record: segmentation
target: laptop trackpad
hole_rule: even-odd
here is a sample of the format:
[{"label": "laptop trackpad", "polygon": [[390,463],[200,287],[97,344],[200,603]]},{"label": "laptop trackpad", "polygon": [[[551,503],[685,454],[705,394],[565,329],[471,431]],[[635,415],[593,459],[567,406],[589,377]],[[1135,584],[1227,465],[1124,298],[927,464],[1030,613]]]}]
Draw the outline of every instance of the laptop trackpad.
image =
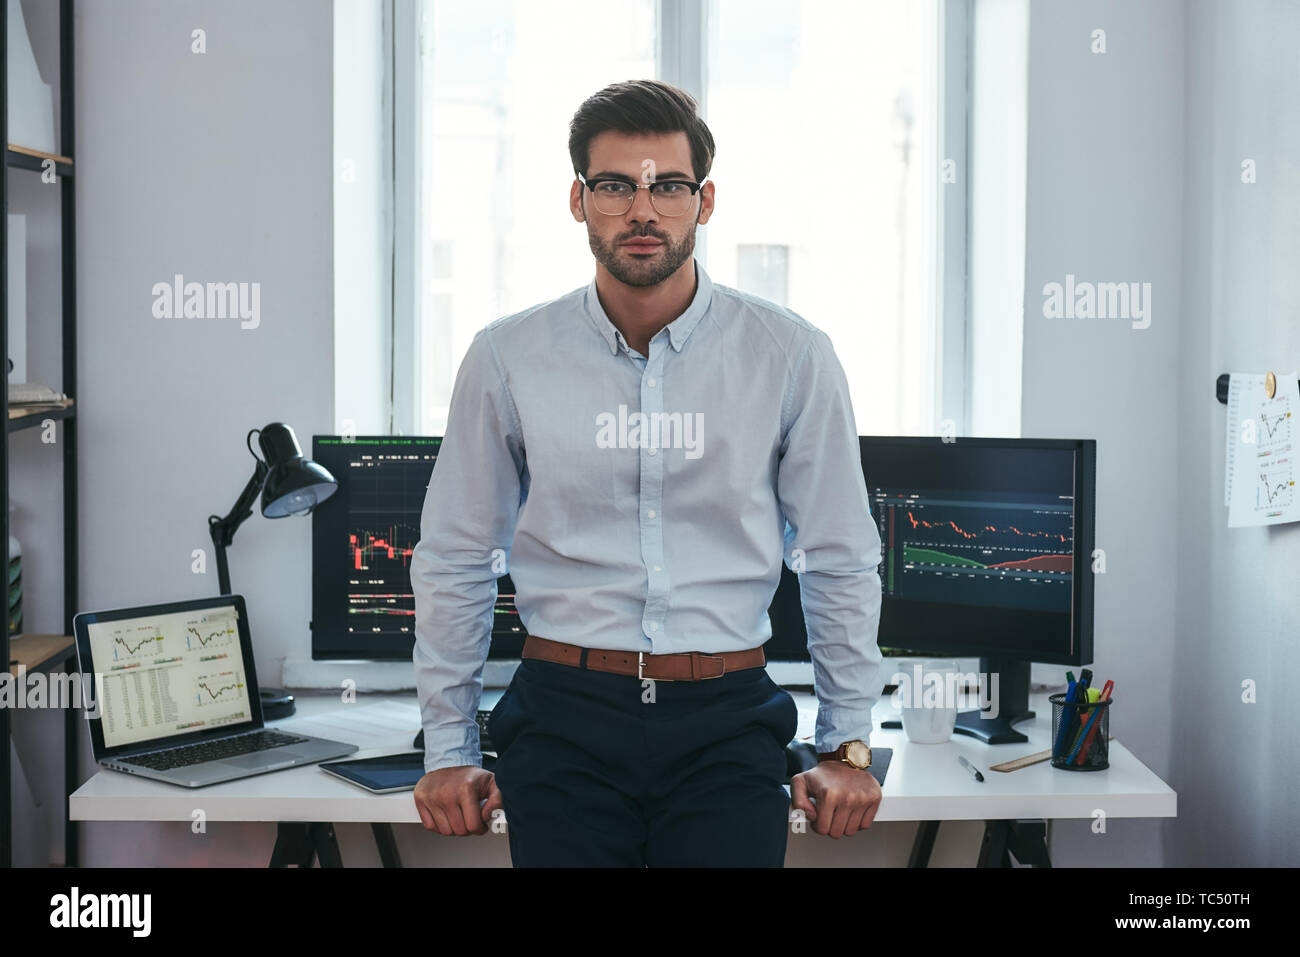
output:
[{"label": "laptop trackpad", "polygon": [[288,766],[298,757],[298,753],[289,748],[281,748],[270,751],[223,759],[223,763],[244,769],[257,769],[282,766]]}]

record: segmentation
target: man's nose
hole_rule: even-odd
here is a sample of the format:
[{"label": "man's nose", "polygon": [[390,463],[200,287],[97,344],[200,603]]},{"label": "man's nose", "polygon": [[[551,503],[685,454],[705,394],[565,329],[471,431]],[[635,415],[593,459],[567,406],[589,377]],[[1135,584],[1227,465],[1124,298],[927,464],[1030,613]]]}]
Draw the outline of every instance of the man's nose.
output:
[{"label": "man's nose", "polygon": [[626,215],[630,221],[640,223],[657,222],[658,215],[650,201],[650,189],[636,189],[633,202]]}]

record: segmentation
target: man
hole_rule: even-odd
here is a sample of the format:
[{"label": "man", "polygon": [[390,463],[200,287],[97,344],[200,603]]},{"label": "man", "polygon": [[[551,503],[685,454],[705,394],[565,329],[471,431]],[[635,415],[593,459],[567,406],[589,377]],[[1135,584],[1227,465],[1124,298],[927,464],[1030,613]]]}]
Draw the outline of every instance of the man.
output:
[{"label": "man", "polygon": [[[695,232],[714,212],[713,139],[689,95],[664,83],[617,83],[587,99],[570,123],[571,213],[586,228],[597,271],[591,285],[489,325],[477,334],[457,375],[443,444],[430,481],[411,569],[417,609],[415,660],[425,736],[426,770],[414,796],[425,827],[445,835],[483,834],[503,807],[514,865],[783,865],[792,802],[820,834],[841,838],[871,824],[882,796],[869,765],[870,710],[882,687],[878,644],[880,542],[869,508],[847,382],[827,336],[785,308],[713,283],[693,258]],[[793,698],[767,678],[761,647],[771,631],[766,615],[784,560],[799,573],[819,707],[815,740],[822,762],[792,779],[791,802],[784,790],[785,748],[797,729]],[[476,712],[491,628],[496,582],[507,557],[528,639],[520,667],[489,721],[498,755],[495,775],[482,768]],[[783,180],[772,188],[808,190],[806,184]]]}]

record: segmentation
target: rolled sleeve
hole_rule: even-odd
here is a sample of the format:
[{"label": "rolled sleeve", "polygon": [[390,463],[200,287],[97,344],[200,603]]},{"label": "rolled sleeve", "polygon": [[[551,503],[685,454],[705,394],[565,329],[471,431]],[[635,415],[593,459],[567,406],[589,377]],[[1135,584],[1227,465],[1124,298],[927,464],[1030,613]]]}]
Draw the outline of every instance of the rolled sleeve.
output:
[{"label": "rolled sleeve", "polygon": [[525,464],[521,425],[488,330],[477,333],[457,374],[449,409],[448,424],[426,492],[421,521],[421,536],[412,553],[410,571],[415,604],[415,641],[413,660],[424,735],[426,772],[454,766],[481,765],[479,730],[475,718],[481,700],[483,667],[490,647],[497,579],[506,569],[518,512]]},{"label": "rolled sleeve", "polygon": [[880,564],[882,542],[871,514],[860,456],[860,447],[846,378],[828,336],[814,328],[796,365],[783,412],[783,437],[778,473],[778,495],[786,520],[785,561],[799,577],[818,711],[814,740],[818,752],[832,751],[848,740],[859,739],[869,743],[873,728],[871,712],[882,691],[882,658],[877,641],[881,602]]}]

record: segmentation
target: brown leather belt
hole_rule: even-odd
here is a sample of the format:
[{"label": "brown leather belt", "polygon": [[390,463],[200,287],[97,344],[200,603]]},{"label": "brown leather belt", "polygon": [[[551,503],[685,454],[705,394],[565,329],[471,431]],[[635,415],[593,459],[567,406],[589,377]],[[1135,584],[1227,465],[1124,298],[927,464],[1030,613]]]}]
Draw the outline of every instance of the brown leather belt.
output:
[{"label": "brown leather belt", "polygon": [[720,677],[727,672],[766,666],[763,647],[737,652],[728,652],[712,655],[696,652],[674,653],[661,655],[594,649],[529,635],[525,642],[521,657],[535,659],[597,671],[634,676],[659,681],[697,681]]}]

